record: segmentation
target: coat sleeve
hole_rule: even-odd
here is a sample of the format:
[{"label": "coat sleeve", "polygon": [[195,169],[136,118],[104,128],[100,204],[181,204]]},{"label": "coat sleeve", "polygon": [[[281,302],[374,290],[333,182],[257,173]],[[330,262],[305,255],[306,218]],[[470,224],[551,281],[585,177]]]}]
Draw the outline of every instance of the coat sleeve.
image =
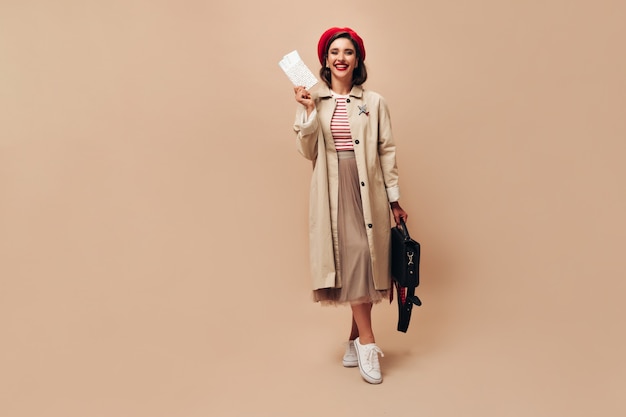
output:
[{"label": "coat sleeve", "polygon": [[390,115],[385,101],[381,96],[378,109],[379,113],[378,118],[379,124],[378,128],[379,130],[378,149],[382,172],[389,203],[400,200],[400,192],[398,182],[398,170],[396,160],[396,149],[392,133]]},{"label": "coat sleeve", "polygon": [[317,150],[318,132],[320,128],[316,109],[314,109],[308,117],[304,106],[298,106],[298,107],[294,124],[294,130],[297,134],[296,142],[298,152],[306,158],[310,160],[315,161],[317,157]]}]

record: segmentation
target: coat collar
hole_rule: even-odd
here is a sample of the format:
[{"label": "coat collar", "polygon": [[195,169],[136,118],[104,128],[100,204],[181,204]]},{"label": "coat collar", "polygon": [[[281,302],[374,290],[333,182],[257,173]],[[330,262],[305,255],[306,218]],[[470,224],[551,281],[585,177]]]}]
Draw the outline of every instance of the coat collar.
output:
[{"label": "coat collar", "polygon": [[[320,98],[329,98],[333,95],[330,89],[325,83],[319,83],[321,84],[317,89],[317,96]],[[363,94],[363,90],[362,86],[354,85],[349,94],[351,97],[362,98]]]}]

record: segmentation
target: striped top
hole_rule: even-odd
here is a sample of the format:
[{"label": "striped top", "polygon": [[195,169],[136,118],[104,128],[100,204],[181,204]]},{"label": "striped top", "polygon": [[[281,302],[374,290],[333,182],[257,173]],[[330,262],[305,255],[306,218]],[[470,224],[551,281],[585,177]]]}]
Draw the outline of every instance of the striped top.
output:
[{"label": "striped top", "polygon": [[335,94],[336,104],[335,110],[331,120],[331,132],[334,140],[336,151],[352,151],[353,147],[348,118],[346,104],[346,100],[348,96],[341,96]]}]

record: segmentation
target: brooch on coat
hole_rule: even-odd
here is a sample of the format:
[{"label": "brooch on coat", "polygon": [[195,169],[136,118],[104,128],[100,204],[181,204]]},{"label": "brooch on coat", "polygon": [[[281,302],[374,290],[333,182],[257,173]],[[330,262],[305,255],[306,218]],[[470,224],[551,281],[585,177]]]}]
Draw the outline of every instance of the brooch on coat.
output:
[{"label": "brooch on coat", "polygon": [[367,105],[365,104],[362,106],[358,106],[359,110],[359,115],[364,114],[367,116],[369,116],[369,111],[367,109]]}]

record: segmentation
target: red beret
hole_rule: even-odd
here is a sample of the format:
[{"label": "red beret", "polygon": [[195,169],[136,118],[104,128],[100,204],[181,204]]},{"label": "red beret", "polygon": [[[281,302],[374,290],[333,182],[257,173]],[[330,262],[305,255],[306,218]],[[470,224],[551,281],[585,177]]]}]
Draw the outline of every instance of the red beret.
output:
[{"label": "red beret", "polygon": [[362,60],[365,60],[365,56],[366,54],[363,41],[361,37],[354,31],[350,28],[347,27],[343,28],[334,27],[325,31],[320,38],[318,45],[318,57],[321,64],[323,67],[325,65],[324,58],[329,46],[329,42],[331,38],[337,34],[341,33],[345,33],[349,34],[351,38],[355,41],[357,45],[359,50],[359,54]]}]

